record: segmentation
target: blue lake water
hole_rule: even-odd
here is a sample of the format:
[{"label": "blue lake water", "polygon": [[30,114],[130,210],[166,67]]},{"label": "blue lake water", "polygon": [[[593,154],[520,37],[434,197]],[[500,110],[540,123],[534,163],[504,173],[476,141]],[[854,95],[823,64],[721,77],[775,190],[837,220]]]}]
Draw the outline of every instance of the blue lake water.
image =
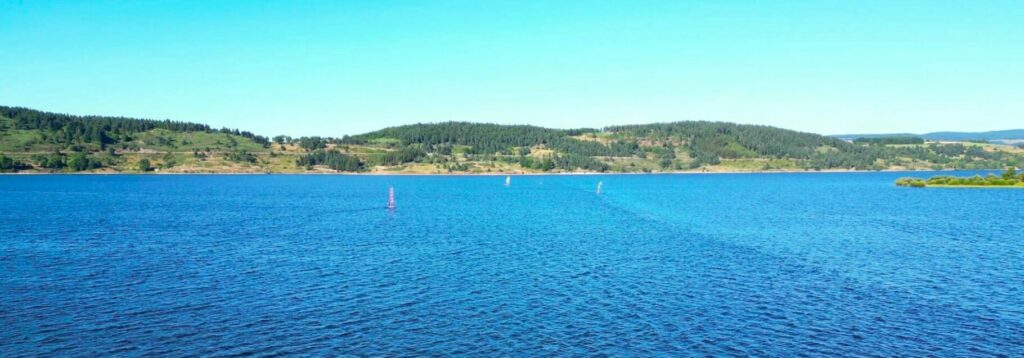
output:
[{"label": "blue lake water", "polygon": [[[503,177],[255,176],[0,176],[0,356],[217,355],[609,355],[853,355],[1024,356],[1024,189],[910,189],[892,185],[900,173],[812,174],[515,176],[506,188]],[[395,186],[398,209],[385,211],[388,186]],[[598,180],[604,183],[602,195],[594,192]]]}]

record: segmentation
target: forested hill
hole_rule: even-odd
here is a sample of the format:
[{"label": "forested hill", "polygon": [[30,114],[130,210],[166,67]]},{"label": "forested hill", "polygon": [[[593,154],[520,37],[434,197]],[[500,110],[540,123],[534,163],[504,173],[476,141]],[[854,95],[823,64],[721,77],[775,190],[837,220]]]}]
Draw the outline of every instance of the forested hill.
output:
[{"label": "forested hill", "polygon": [[[538,147],[544,147],[561,153],[608,157],[622,157],[639,156],[649,148],[657,147],[679,149],[696,154],[726,158],[770,156],[779,157],[808,158],[824,146],[842,150],[850,150],[855,148],[844,141],[815,134],[798,132],[765,126],[746,125],[718,122],[685,122],[607,127],[603,130],[591,129],[558,130],[532,126],[484,124],[460,122],[409,125],[389,128],[361,135],[346,138],[345,142],[355,144],[370,143],[376,140],[398,140],[402,146],[418,144],[431,147],[457,145],[469,147],[466,152],[476,154],[514,154]],[[650,149],[655,152],[665,152],[662,150]]]},{"label": "forested hill", "polygon": [[272,139],[237,129],[214,129],[199,123],[98,116],[75,116],[0,105],[0,171],[138,171],[189,172],[330,172],[433,173],[466,172],[475,173],[596,171],[600,172],[733,171],[775,170],[993,168],[1024,165],[1022,148],[976,143],[950,143],[886,141],[850,142],[837,138],[765,126],[700,121],[614,126],[598,129],[554,129],[523,125],[505,125],[459,122],[405,125],[342,138],[276,136]]},{"label": "forested hill", "polygon": [[[508,126],[457,122],[400,126],[346,138],[342,142],[349,144],[386,144],[397,147],[415,147],[430,151],[449,153],[452,146],[465,146],[464,153],[478,155],[519,156],[546,150],[551,151],[554,157],[571,157],[578,163],[596,159],[588,169],[610,169],[616,171],[628,171],[634,168],[653,170],[684,170],[721,165],[726,162],[757,170],[778,169],[884,169],[914,161],[928,162],[930,166],[950,164],[959,159],[975,164],[988,159],[1002,160],[1001,154],[990,154],[979,148],[971,149],[964,146],[939,146],[899,147],[853,143],[832,137],[765,126],[703,121],[614,126],[601,129],[581,129],[561,130],[527,126]],[[638,162],[656,162],[653,168]]]},{"label": "forested hill", "polygon": [[245,137],[261,143],[269,144],[269,139],[249,132],[225,128],[216,131],[204,124],[166,120],[137,119],[133,118],[101,116],[79,116],[39,111],[27,108],[0,106],[0,117],[8,120],[6,124],[14,129],[29,130],[36,130],[55,135],[54,142],[78,142],[85,143],[106,144],[118,142],[133,134],[158,129],[181,132],[218,132],[229,133]]},{"label": "forested hill", "polygon": [[497,153],[510,153],[517,148],[525,148],[542,145],[552,148],[562,149],[566,152],[580,154],[600,155],[607,152],[607,148],[601,144],[576,140],[570,137],[581,134],[597,132],[593,129],[561,130],[525,125],[505,125],[459,122],[448,122],[433,124],[418,124],[393,127],[347,138],[347,143],[360,144],[382,139],[395,139],[406,145],[413,144],[421,144],[429,146],[450,145],[468,146],[467,152],[476,154]]}]

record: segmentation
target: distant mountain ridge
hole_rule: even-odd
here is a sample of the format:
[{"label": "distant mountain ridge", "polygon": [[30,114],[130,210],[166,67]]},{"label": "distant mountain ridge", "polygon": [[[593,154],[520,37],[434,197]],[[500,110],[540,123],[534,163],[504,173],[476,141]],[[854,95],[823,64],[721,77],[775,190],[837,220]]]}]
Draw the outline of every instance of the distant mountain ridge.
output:
[{"label": "distant mountain ridge", "polygon": [[872,134],[850,134],[832,135],[830,136],[846,140],[853,140],[859,138],[874,138],[897,137],[919,137],[927,140],[938,141],[953,141],[986,140],[992,141],[1003,140],[1024,140],[1024,129],[1014,129],[1010,130],[1004,130],[981,132],[955,132],[951,131],[933,132],[924,134],[902,133]]}]

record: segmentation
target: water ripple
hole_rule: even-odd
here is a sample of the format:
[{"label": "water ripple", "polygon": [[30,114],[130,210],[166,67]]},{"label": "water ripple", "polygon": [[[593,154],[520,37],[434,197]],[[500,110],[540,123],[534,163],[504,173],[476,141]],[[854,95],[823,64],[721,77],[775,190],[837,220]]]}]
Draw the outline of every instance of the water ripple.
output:
[{"label": "water ripple", "polygon": [[[822,175],[521,177],[505,188],[497,178],[262,176],[120,176],[0,177],[0,206],[17,209],[0,212],[0,291],[1,356],[293,356],[571,355],[944,356],[1024,355],[1024,301],[1019,283],[1024,281],[1024,212],[1013,210],[1022,193],[904,190],[891,187],[891,174]],[[396,186],[401,207],[392,213],[380,208],[388,186]],[[596,179],[606,183],[602,196],[591,192]],[[949,202],[960,203],[956,212],[945,209]]]}]

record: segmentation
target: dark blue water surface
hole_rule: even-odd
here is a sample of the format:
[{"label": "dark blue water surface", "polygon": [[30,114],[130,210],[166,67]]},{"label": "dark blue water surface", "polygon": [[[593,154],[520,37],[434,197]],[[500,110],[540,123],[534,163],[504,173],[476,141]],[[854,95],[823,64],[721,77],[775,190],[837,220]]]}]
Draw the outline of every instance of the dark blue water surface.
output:
[{"label": "dark blue water surface", "polygon": [[[0,176],[0,356],[217,355],[597,355],[937,355],[1024,356],[1024,189],[909,189],[892,185],[899,173],[822,174],[515,176],[507,188],[502,177],[250,176]],[[398,209],[384,210],[389,185],[396,188]],[[605,182],[602,195],[593,193],[598,180]]]}]

